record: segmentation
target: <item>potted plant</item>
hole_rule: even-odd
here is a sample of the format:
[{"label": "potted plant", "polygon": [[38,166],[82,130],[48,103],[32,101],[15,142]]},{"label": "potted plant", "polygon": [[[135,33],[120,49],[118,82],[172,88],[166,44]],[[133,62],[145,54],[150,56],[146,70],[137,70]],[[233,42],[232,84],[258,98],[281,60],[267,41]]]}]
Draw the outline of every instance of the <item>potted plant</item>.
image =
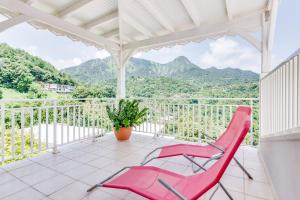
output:
[{"label": "potted plant", "polygon": [[136,100],[131,100],[133,101],[121,99],[118,104],[118,108],[115,107],[117,106],[109,107],[111,106],[106,106],[107,113],[110,120],[112,121],[115,135],[118,140],[128,140],[131,135],[132,131],[132,128],[141,124],[145,122],[145,120],[144,116],[147,114],[148,108],[139,109],[139,102]]}]

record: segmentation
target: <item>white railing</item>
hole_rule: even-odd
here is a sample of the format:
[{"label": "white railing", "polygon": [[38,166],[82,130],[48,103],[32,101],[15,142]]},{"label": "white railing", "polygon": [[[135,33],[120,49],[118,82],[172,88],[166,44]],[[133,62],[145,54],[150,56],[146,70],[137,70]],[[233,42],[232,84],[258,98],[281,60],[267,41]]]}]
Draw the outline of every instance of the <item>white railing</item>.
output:
[{"label": "white railing", "polygon": [[[55,152],[60,146],[84,139],[100,137],[106,133],[112,131],[112,125],[107,116],[106,111],[106,106],[112,106],[116,103],[115,99],[61,99],[31,100],[26,99],[22,100],[1,100],[1,114],[0,119],[1,129],[0,163],[17,159],[51,149]],[[202,141],[204,138],[202,132],[214,137],[218,137],[225,129],[233,113],[238,105],[247,105],[253,107],[253,114],[252,119],[253,125],[247,138],[246,144],[255,145],[259,143],[258,115],[259,111],[257,99],[221,98],[184,98],[174,99],[162,98],[158,99],[140,98],[141,106],[150,108],[146,118],[146,122],[135,128],[135,131],[152,134],[156,136],[171,136],[176,138],[194,141]]]},{"label": "white railing", "polygon": [[55,152],[59,146],[84,139],[93,137],[94,138],[101,136],[112,129],[111,124],[106,116],[105,105],[111,105],[115,102],[107,99],[103,100],[97,99],[66,99],[64,100],[49,99],[45,100],[1,100],[1,134],[0,157],[1,162],[23,158],[25,156],[30,155],[51,149]]},{"label": "white railing", "polygon": [[259,122],[258,118],[259,114],[259,100],[255,98],[189,98],[179,99],[169,98],[149,99],[145,98],[143,99],[139,99],[142,103],[141,105],[149,108],[150,109],[146,118],[146,122],[140,126],[135,128],[135,131],[149,133],[156,135],[172,136],[176,138],[192,141],[201,141],[205,138],[202,132],[212,137],[216,138],[222,134],[229,122],[237,106],[242,105],[253,107],[252,124],[251,130],[245,142],[249,145],[257,145],[259,142]]},{"label": "white railing", "polygon": [[285,131],[294,129],[300,127],[300,56],[298,55],[283,63],[261,79],[260,88],[261,86],[261,132],[263,136],[268,136],[280,133]]}]

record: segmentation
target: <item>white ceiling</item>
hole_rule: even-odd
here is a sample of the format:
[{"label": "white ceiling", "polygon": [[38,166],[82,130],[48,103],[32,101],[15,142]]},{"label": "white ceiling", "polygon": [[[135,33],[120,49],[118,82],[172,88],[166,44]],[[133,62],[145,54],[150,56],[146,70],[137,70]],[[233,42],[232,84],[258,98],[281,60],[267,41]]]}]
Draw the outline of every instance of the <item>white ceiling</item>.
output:
[{"label": "white ceiling", "polygon": [[[11,18],[10,24],[14,25],[23,19],[38,28],[48,29],[57,34],[65,35],[75,40],[79,40],[87,44],[110,50],[118,50],[121,46],[125,49],[145,50],[192,41],[200,41],[206,38],[214,38],[228,34],[239,34],[249,36],[250,40],[254,40],[249,33],[261,31],[262,23],[262,14],[269,9],[271,0],[171,0],[0,0],[1,13]],[[17,16],[19,21],[13,20]],[[20,15],[27,16],[22,18]]]}]

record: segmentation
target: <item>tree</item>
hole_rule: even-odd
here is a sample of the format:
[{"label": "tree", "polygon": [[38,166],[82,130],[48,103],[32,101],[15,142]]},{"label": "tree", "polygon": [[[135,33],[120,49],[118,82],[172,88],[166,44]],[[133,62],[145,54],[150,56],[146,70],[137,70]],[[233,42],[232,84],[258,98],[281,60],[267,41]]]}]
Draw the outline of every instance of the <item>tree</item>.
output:
[{"label": "tree", "polygon": [[28,98],[35,99],[45,98],[47,97],[47,93],[44,90],[39,84],[35,83],[31,84],[31,85],[28,92]]},{"label": "tree", "polygon": [[20,92],[28,92],[29,89],[31,84],[33,81],[33,76],[32,76],[27,68],[23,67],[19,66],[21,67],[17,67],[15,71],[16,71],[15,73],[16,75],[12,83],[14,84],[13,87],[17,89]]},{"label": "tree", "polygon": [[79,87],[78,85],[72,93],[72,97],[75,98],[87,98],[92,97],[91,94],[90,88],[83,85],[80,85]]}]

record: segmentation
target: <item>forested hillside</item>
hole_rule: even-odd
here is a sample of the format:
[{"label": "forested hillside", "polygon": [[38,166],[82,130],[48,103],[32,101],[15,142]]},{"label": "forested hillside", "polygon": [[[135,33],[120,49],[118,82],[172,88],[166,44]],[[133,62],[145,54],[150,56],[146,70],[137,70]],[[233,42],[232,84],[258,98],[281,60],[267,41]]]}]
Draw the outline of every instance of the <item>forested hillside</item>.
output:
[{"label": "forested hillside", "polygon": [[[222,69],[218,69],[214,67],[206,69],[203,69],[189,61],[185,56],[181,56],[168,63],[162,64],[155,62],[143,59],[135,58],[131,58],[127,64],[126,69],[126,76],[129,78],[133,77],[138,78],[165,77],[188,80],[195,80],[207,82],[213,81],[216,83],[236,81],[253,80],[258,81],[258,74],[250,71],[246,71],[238,69],[228,68]],[[116,69],[111,57],[109,57],[102,60],[100,59],[96,59],[90,60],[79,65],[61,70],[70,75],[75,79],[84,83],[90,83],[94,84],[103,80],[115,79],[116,75]]]},{"label": "forested hillside", "polygon": [[6,44],[2,43],[0,46],[0,86],[14,89],[20,92],[28,92],[31,87],[37,88],[37,82],[52,83],[74,85],[75,83],[72,78],[64,73],[59,71],[53,66],[49,63],[22,50],[13,48]]},{"label": "forested hillside", "polygon": [[[181,56],[168,63],[162,64],[143,59],[135,58],[131,58],[127,64],[126,69],[126,90],[128,97],[170,97],[174,96],[189,97],[193,96],[210,97],[258,97],[258,85],[259,75],[253,72],[230,68],[218,69],[214,67],[203,69],[189,61],[186,57]],[[82,98],[87,97],[102,97],[104,93],[109,97],[115,96],[116,80],[116,68],[110,57],[103,59],[93,59],[76,66],[62,70],[84,85],[94,85],[89,87],[84,86],[75,91],[74,96]]]}]

